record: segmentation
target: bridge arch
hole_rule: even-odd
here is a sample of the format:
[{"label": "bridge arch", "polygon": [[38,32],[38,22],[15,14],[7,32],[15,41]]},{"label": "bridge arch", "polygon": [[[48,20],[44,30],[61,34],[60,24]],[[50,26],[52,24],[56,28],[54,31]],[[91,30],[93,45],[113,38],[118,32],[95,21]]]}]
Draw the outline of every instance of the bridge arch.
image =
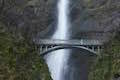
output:
[{"label": "bridge arch", "polygon": [[40,55],[44,56],[45,55],[53,51],[64,49],[82,49],[94,54],[94,55],[98,55],[97,52],[94,51],[90,49],[83,46],[56,46],[52,48],[50,48],[47,50],[40,53]]}]

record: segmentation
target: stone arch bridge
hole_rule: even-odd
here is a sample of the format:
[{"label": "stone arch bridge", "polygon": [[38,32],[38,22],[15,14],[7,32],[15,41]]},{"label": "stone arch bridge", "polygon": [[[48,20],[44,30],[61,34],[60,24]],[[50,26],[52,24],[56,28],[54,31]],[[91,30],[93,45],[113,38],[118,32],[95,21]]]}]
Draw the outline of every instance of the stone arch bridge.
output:
[{"label": "stone arch bridge", "polygon": [[40,55],[44,55],[50,52],[61,49],[72,49],[70,48],[84,49],[90,52],[92,52],[92,53],[97,55],[98,54],[102,51],[103,47],[102,46],[102,42],[99,40],[88,40],[84,39],[78,40],[67,40],[53,39],[41,39],[34,42],[38,43],[37,44],[37,48],[40,53]]}]

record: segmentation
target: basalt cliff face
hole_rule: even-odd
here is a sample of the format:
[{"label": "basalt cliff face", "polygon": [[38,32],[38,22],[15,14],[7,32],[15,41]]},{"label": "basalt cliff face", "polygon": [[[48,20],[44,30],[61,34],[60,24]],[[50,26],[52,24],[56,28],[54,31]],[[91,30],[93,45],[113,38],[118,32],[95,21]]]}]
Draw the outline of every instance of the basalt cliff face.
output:
[{"label": "basalt cliff face", "polygon": [[51,17],[51,14],[53,10],[52,6],[55,4],[55,0],[53,3],[53,0],[10,0],[12,1],[4,0],[0,0],[0,5],[1,3],[0,8],[1,8],[0,17],[1,21],[5,23],[5,24],[9,26],[10,25],[14,27],[9,27],[8,26],[9,30],[14,31],[16,28],[19,31],[21,31],[28,36],[32,37],[31,36],[31,34],[34,36],[39,32],[43,30],[50,25],[53,20],[53,17]]},{"label": "basalt cliff face", "polygon": [[[119,5],[120,1],[118,0],[78,0],[74,0],[76,1],[71,0],[70,3],[70,13],[69,15],[71,23],[70,31],[72,35],[71,36],[72,39],[78,38],[78,39],[82,38],[86,38],[93,39],[93,38],[97,39],[101,39],[106,37],[106,34],[109,34],[109,30],[110,31],[116,30],[119,26],[120,20],[119,9],[120,9]],[[56,9],[57,4],[57,0],[19,0],[21,1],[15,0],[8,1],[6,0],[1,0],[0,5],[1,3],[0,9],[1,7],[1,20],[5,22],[7,24],[16,26],[18,30],[21,30],[30,37],[32,33],[32,36],[39,36],[40,32],[51,26],[56,26],[57,22],[56,20],[57,12],[57,7]],[[100,37],[97,37],[98,36]]]},{"label": "basalt cliff face", "polygon": [[[49,34],[49,30],[53,29],[54,32],[54,27],[56,27],[57,21],[57,7],[56,9],[57,4],[57,0],[0,0],[0,22],[4,23],[6,27],[8,30],[6,31],[9,31],[15,34],[21,38],[22,35],[25,35],[24,36],[32,39],[37,37],[40,38],[40,34],[43,35],[43,32]],[[108,39],[107,36],[108,36],[114,32],[114,31],[119,30],[120,20],[120,0],[70,0],[70,12],[69,17],[71,25],[70,29],[71,39],[106,39],[104,38]],[[72,56],[73,58],[75,57],[73,56]],[[0,44],[3,45],[5,44]],[[76,61],[76,56],[75,59]]]},{"label": "basalt cliff face", "polygon": [[[42,7],[40,10],[37,5],[38,2],[35,2],[35,0],[32,2],[25,0],[10,0],[12,1],[6,0],[0,0],[0,40],[0,80],[40,80],[52,80],[49,73],[48,68],[43,59],[37,52],[33,43],[30,39],[31,38],[38,32],[42,30],[46,27],[47,23],[47,14],[49,10],[45,11],[45,5],[43,1],[43,3],[39,2]],[[36,4],[36,7],[33,6]],[[35,11],[36,10],[36,14],[34,13]],[[37,10],[35,9],[37,8]],[[42,4],[44,5],[41,5]],[[46,5],[47,7],[47,4]]]}]

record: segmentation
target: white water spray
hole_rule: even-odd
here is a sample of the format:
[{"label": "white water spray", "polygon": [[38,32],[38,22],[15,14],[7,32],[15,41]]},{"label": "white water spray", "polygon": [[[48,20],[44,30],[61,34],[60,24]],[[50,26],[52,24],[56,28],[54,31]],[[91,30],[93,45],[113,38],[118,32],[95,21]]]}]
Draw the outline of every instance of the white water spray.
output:
[{"label": "white water spray", "polygon": [[[67,66],[67,60],[69,56],[68,53],[69,55],[68,51],[69,52],[68,50],[57,50],[59,51],[55,51],[50,54],[46,55],[45,58],[52,76],[53,80],[64,80],[63,76],[66,70]],[[56,30],[54,35],[53,35],[52,39],[65,39],[63,40],[69,39],[69,35],[68,31],[69,25],[68,16],[69,0],[59,0],[58,5],[58,21],[57,30]]]},{"label": "white water spray", "polygon": [[69,38],[68,29],[69,25],[68,20],[68,13],[69,1],[67,0],[59,0],[58,5],[58,26],[56,31],[54,35],[53,36],[54,39],[68,39]]}]

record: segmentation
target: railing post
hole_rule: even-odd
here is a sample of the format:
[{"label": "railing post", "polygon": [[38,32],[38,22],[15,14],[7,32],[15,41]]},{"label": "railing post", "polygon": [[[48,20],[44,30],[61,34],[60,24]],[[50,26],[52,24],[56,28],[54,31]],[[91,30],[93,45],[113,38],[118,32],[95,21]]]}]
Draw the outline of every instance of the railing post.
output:
[{"label": "railing post", "polygon": [[55,46],[51,45],[51,49],[52,48]]},{"label": "railing post", "polygon": [[43,46],[41,44],[40,48],[40,52],[44,51],[43,50]]},{"label": "railing post", "polygon": [[93,46],[92,45],[92,50],[95,51],[95,47]]},{"label": "railing post", "polygon": [[100,46],[97,46],[97,52],[100,53],[101,49],[100,51]]},{"label": "railing post", "polygon": [[46,52],[48,50],[48,46],[46,44],[45,48]]}]

